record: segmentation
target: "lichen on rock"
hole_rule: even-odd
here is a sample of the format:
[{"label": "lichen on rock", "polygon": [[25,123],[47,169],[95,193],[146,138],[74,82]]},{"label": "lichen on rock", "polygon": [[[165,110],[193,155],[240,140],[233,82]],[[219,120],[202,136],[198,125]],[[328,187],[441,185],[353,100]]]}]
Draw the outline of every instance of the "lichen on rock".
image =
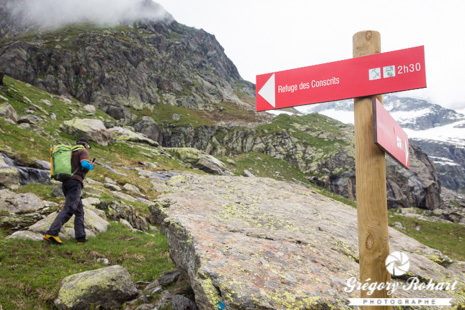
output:
[{"label": "lichen on rock", "polygon": [[119,309],[124,302],[132,299],[137,296],[138,292],[127,270],[120,266],[113,266],[85,272],[69,276],[63,279],[61,285],[55,304],[57,308],[69,310],[74,309],[95,309],[99,308],[108,309]]},{"label": "lichen on rock", "polygon": [[[325,308],[349,309],[348,299],[359,297],[361,291],[345,292],[344,288],[349,279],[359,275],[357,212],[354,208],[320,195],[300,185],[263,178],[250,178],[223,176],[199,175],[184,173],[176,177],[184,182],[169,182],[174,191],[162,194],[150,209],[154,220],[160,224],[171,248],[170,255],[177,268],[189,282],[194,291],[199,309],[215,309],[221,301],[229,309],[320,309]],[[465,303],[465,297],[459,294],[464,288],[465,279],[461,271],[461,262],[452,262],[447,266],[431,261],[431,255],[438,255],[436,251],[391,228],[389,232],[391,251],[402,250],[408,254],[411,263],[410,274],[426,281],[442,282],[446,279],[458,279],[458,291],[422,292],[422,297],[451,297],[456,305]],[[392,297],[418,297],[416,291],[403,291]]]}]

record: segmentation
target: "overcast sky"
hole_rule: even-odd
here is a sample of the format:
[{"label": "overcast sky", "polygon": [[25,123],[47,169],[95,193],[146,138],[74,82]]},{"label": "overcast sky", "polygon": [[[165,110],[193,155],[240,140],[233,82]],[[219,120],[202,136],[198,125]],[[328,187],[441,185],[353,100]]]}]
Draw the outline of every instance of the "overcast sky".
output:
[{"label": "overcast sky", "polygon": [[430,99],[434,103],[453,109],[465,109],[465,97],[462,93],[465,81],[465,1],[461,0],[392,0],[388,1],[366,0],[233,0],[157,0],[180,23],[204,30],[216,36],[229,58],[234,62],[243,78],[254,83],[256,75],[352,58],[352,36],[359,31],[374,30],[381,32],[382,53],[421,45],[425,45],[427,89],[399,93],[399,95]]}]

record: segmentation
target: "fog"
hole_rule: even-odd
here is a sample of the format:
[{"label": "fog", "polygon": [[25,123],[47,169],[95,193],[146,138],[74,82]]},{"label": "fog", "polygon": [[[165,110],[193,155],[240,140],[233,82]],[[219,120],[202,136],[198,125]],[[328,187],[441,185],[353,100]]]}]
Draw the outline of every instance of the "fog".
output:
[{"label": "fog", "polygon": [[75,23],[88,22],[103,26],[110,26],[123,23],[129,23],[143,19],[147,20],[156,21],[172,17],[162,6],[150,0],[20,0],[8,2],[7,7],[15,22],[23,25],[34,26],[41,28],[51,28]]}]

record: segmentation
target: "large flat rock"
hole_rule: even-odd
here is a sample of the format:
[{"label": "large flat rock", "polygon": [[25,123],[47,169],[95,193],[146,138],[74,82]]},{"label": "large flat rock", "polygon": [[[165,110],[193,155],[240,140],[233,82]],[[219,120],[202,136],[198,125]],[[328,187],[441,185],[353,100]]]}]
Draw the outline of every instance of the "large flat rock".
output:
[{"label": "large flat rock", "polygon": [[[171,250],[171,257],[179,270],[187,277],[195,292],[196,302],[200,309],[217,309],[220,302],[224,303],[227,309],[331,309],[336,308],[349,309],[349,298],[358,298],[361,291],[345,292],[349,278],[359,276],[357,218],[356,209],[323,196],[303,186],[270,179],[183,174],[172,177],[167,183],[169,189],[150,210],[166,233]],[[452,298],[453,303],[465,304],[464,264],[459,262],[448,263],[446,268],[438,263],[444,261],[441,253],[425,246],[395,230],[390,228],[390,251],[402,251],[408,254],[410,261],[409,277],[416,276],[426,283],[430,278],[437,283],[458,281],[458,288],[454,291],[409,291],[398,289],[392,297],[433,297]],[[405,284],[406,277],[394,280]]]}]

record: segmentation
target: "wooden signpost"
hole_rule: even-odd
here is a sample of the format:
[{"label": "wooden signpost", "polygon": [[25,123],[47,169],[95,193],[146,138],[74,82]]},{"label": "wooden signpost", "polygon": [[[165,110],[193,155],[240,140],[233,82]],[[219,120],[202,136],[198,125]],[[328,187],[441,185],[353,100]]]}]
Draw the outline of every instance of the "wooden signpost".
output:
[{"label": "wooden signpost", "polygon": [[[353,36],[353,59],[259,75],[256,81],[256,110],[260,111],[350,98],[354,98],[354,116],[356,159],[356,185],[359,249],[360,283],[391,283],[391,276],[384,265],[389,254],[389,242],[386,184],[385,150],[408,169],[408,137],[382,107],[382,94],[426,87],[424,52],[423,46],[381,54],[380,34],[375,31],[362,31]],[[388,298],[387,290],[376,290],[369,297],[366,290],[361,290],[361,298]],[[379,310],[392,309],[392,306],[365,306],[361,308]]]},{"label": "wooden signpost", "polygon": [[[373,97],[354,98],[354,114],[356,161],[356,188],[359,248],[360,283],[386,283],[391,281],[391,277],[385,266],[385,261],[389,254],[389,242],[386,183],[385,153],[373,141],[373,118],[372,103]],[[353,56],[357,57],[374,54],[381,52],[381,46],[380,33],[373,31],[357,32],[353,37]],[[367,296],[367,291],[361,290],[361,298],[388,298],[387,290],[376,290],[371,296]],[[381,306],[376,309],[392,309],[392,306]],[[382,103],[382,95],[376,95],[375,98]],[[375,308],[369,306],[365,309]]]}]

